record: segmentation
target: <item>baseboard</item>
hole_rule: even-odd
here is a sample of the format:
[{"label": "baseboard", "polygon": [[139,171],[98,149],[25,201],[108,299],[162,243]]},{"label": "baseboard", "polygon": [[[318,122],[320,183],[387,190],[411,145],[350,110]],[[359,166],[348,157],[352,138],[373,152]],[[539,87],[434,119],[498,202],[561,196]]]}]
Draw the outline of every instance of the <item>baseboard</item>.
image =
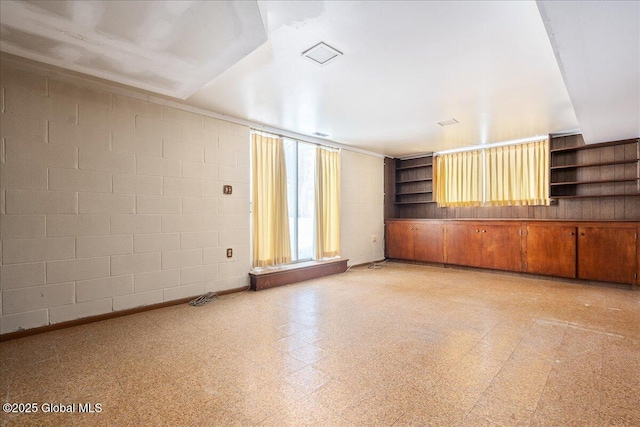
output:
[{"label": "baseboard", "polygon": [[[87,317],[59,323],[47,325],[39,327],[21,330],[0,335],[0,342],[2,342],[34,335],[57,330],[73,327],[96,322],[143,312],[187,303],[199,295],[193,296],[145,306],[137,307],[130,309],[106,313],[99,315]],[[248,287],[243,287],[222,291],[216,292],[219,296],[246,291]]]}]

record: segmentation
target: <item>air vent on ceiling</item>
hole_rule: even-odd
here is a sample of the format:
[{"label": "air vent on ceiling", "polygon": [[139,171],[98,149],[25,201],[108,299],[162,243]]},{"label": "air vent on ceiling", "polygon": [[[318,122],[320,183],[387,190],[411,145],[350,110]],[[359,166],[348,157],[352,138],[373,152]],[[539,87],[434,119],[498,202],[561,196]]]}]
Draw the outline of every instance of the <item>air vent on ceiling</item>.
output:
[{"label": "air vent on ceiling", "polygon": [[318,132],[314,132],[313,135],[320,137],[325,138],[329,136],[330,135]]},{"label": "air vent on ceiling", "polygon": [[314,63],[321,66],[325,65],[333,61],[343,54],[339,51],[323,42],[321,42],[307,50],[302,53],[302,56],[308,59]]},{"label": "air vent on ceiling", "polygon": [[457,124],[459,123],[457,120],[452,118],[452,119],[447,120],[439,122],[436,123],[440,125],[441,126],[445,126]]}]

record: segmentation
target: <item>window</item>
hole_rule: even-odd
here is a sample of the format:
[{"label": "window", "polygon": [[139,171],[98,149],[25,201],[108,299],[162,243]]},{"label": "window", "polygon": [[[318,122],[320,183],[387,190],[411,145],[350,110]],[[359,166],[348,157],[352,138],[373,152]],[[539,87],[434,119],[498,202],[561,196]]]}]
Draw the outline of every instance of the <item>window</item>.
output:
[{"label": "window", "polygon": [[287,173],[287,192],[292,261],[312,260],[314,254],[315,204],[315,177],[316,147],[310,144],[284,138],[284,145]]}]

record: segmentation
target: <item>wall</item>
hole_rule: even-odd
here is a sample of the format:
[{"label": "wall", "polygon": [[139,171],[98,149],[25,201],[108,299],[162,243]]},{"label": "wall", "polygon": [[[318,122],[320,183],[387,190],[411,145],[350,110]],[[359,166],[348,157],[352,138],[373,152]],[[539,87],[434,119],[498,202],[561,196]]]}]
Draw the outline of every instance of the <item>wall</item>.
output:
[{"label": "wall", "polygon": [[[249,128],[145,101],[145,96],[128,97],[119,89],[100,90],[98,86],[54,74],[17,71],[4,62],[0,77],[2,91],[0,181],[1,198],[0,229],[2,263],[0,273],[0,333],[8,332],[197,295],[205,292],[239,288],[248,284],[249,253]],[[222,195],[222,184],[233,184],[233,196]],[[234,257],[227,260],[224,250],[234,248]]]},{"label": "wall", "polygon": [[[341,246],[342,258],[349,258],[349,265],[356,265],[384,259],[384,221],[383,217],[384,159],[363,154],[342,150],[341,161]],[[377,241],[372,242],[374,235]]]},{"label": "wall", "polygon": [[[538,219],[597,220],[640,220],[640,196],[620,196],[618,197],[608,197],[573,199],[556,199],[551,206],[505,206],[438,208],[435,203],[418,205],[392,206],[393,197],[388,198],[386,211],[398,218],[429,218],[444,219],[467,218],[505,218]],[[582,152],[590,156],[588,160],[583,160],[582,163],[629,159],[635,159],[637,155],[634,145],[599,148]],[[636,177],[637,164],[630,164],[584,169],[580,174],[591,174],[582,178],[595,181],[611,179],[614,172],[617,177]],[[580,134],[554,138],[552,142],[556,148],[583,146],[585,142]],[[596,192],[588,194],[606,194],[611,191],[611,185],[625,185],[626,184],[591,184],[588,189]],[[394,161],[387,158],[387,183],[394,178]],[[628,193],[635,192],[636,183],[627,183]],[[389,190],[394,191],[392,182]]]}]

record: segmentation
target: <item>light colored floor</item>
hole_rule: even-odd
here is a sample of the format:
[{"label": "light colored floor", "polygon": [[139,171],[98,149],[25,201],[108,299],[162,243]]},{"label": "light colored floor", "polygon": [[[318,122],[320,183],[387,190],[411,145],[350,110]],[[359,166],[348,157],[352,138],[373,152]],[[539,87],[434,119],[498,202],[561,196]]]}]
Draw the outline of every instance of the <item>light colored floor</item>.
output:
[{"label": "light colored floor", "polygon": [[102,413],[2,415],[2,425],[206,426],[250,425],[269,426],[297,425],[356,426],[457,425],[640,426],[640,292],[478,272],[390,263],[382,270],[355,269],[341,275],[264,291],[234,294],[202,307],[177,306],[7,342],[1,344],[2,402],[72,403],[102,403]]}]

